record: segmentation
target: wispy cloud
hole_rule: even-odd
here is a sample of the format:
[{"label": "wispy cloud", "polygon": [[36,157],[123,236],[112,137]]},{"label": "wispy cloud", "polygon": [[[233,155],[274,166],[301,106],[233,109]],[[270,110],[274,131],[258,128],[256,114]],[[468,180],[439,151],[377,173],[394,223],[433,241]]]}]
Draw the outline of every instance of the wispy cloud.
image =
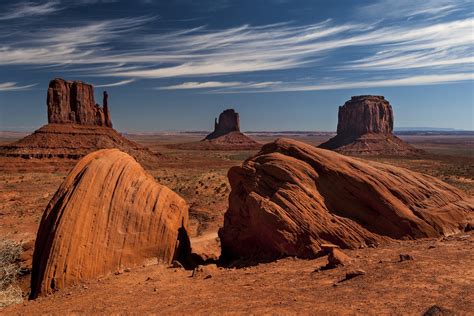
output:
[{"label": "wispy cloud", "polygon": [[434,17],[439,18],[461,10],[463,7],[471,5],[469,0],[425,0],[421,1],[405,0],[399,0],[395,1],[389,0],[379,0],[379,1],[363,6],[358,11],[358,15],[373,17],[380,19],[380,17],[401,19],[410,19],[419,16],[426,18]]},{"label": "wispy cloud", "polygon": [[16,82],[3,82],[5,83],[0,83],[0,91],[11,91],[26,90],[32,87],[37,85],[37,83],[28,85],[20,86],[18,86]]},{"label": "wispy cloud", "polygon": [[265,91],[270,92],[297,91],[314,91],[331,90],[344,89],[369,88],[399,86],[435,85],[435,84],[459,82],[464,81],[470,81],[474,80],[474,73],[454,73],[456,74],[434,75],[424,75],[390,79],[384,79],[364,81],[346,82],[333,83],[307,84],[307,85],[295,83],[296,84],[289,83],[273,87]]},{"label": "wispy cloud", "polygon": [[119,86],[126,85],[135,81],[135,79],[127,79],[129,80],[125,80],[117,82],[104,84],[94,85],[94,87],[114,87]]},{"label": "wispy cloud", "polygon": [[[52,66],[67,71],[78,71],[94,76],[124,78],[115,85],[131,83],[133,79],[154,79],[176,77],[184,78],[203,77],[220,77],[241,73],[252,73],[257,76],[262,72],[287,70],[310,66],[315,72],[324,71],[323,77],[339,78],[343,82],[331,83],[315,83],[306,88],[317,89],[322,86],[326,89],[343,88],[357,83],[359,87],[380,82],[388,85],[419,84],[431,84],[435,81],[451,82],[453,76],[461,75],[459,80],[472,80],[466,73],[474,67],[472,31],[474,27],[474,14],[465,8],[467,1],[461,0],[396,1],[380,0],[375,6],[363,8],[375,12],[392,3],[393,8],[385,11],[404,13],[413,19],[406,23],[356,22],[339,24],[331,20],[305,25],[282,23],[257,26],[243,25],[226,29],[210,29],[204,26],[165,32],[147,26],[154,21],[154,17],[138,17],[71,23],[71,26],[40,28],[15,37],[7,37],[0,45],[0,65]],[[274,89],[287,87],[291,84],[279,84],[266,80],[246,82],[217,78],[211,81],[192,79],[181,84],[158,88],[167,90],[192,89],[265,90],[256,86]],[[436,17],[445,16],[463,9],[466,14],[441,20]]]},{"label": "wispy cloud", "polygon": [[275,85],[281,84],[283,82],[279,81],[257,82],[229,82],[211,81],[206,82],[185,82],[180,84],[168,86],[160,87],[155,88],[161,90],[174,90],[197,89],[222,88],[251,89],[255,89],[266,88]]},{"label": "wispy cloud", "polygon": [[59,6],[59,1],[51,1],[44,3],[24,2],[20,2],[11,6],[4,12],[0,16],[0,21],[9,20],[28,17],[45,15],[53,13],[62,9]]}]

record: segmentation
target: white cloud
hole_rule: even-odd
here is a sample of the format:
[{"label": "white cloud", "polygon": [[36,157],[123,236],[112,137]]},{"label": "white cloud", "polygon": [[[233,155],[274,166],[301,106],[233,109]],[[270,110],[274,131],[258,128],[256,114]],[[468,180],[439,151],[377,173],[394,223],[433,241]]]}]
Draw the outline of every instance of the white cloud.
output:
[{"label": "white cloud", "polygon": [[42,4],[39,4],[31,2],[20,2],[12,6],[7,10],[0,15],[0,21],[5,20],[11,20],[15,19],[28,17],[45,15],[53,13],[62,9],[58,6],[60,1],[50,1]]},{"label": "white cloud", "polygon": [[117,82],[104,84],[96,85],[93,86],[95,87],[112,87],[125,85],[131,83],[135,81],[135,79],[127,79],[129,80],[125,80]]},{"label": "white cloud", "polygon": [[23,86],[18,86],[16,82],[3,82],[5,83],[0,83],[0,91],[11,91],[26,90],[32,87],[37,85],[37,83]]},{"label": "white cloud", "polygon": [[[218,76],[241,73],[252,73],[310,67],[319,75],[318,65],[324,69],[323,77],[335,77],[351,84],[351,78],[364,78],[363,82],[372,83],[381,70],[387,82],[403,84],[398,78],[419,78],[423,76],[439,77],[449,83],[449,74],[465,73],[474,67],[472,30],[474,26],[474,19],[470,11],[456,19],[451,18],[441,21],[435,18],[447,13],[465,9],[465,1],[456,2],[451,0],[428,1],[399,1],[380,0],[377,7],[364,8],[376,12],[392,2],[393,12],[403,13],[401,23],[367,22],[338,24],[330,20],[308,25],[295,25],[291,23],[284,23],[256,26],[246,25],[218,30],[201,27],[164,32],[147,27],[153,17],[141,17],[82,22],[71,21],[71,26],[41,28],[13,36],[6,36],[0,45],[0,65],[17,65],[58,67],[63,71],[77,71],[92,76],[125,78],[119,84],[134,79],[150,79],[176,77],[184,78]],[[219,79],[203,82],[195,79],[184,84],[167,87],[162,89],[200,89],[205,88],[230,89],[258,89],[248,83]],[[251,84],[265,86],[266,80],[257,81]],[[404,17],[413,18],[408,23]],[[463,76],[464,80],[471,80]]]},{"label": "white cloud", "polygon": [[[474,81],[474,73],[453,73],[455,74],[435,75],[424,75],[390,79],[384,79],[363,81],[343,82],[312,84],[308,84],[288,83],[275,86],[264,91],[266,92],[302,91],[312,91],[333,90],[346,89],[369,88],[401,86],[436,85],[434,84],[461,82],[462,81]],[[256,91],[248,91],[251,92],[258,92]]]},{"label": "white cloud", "polygon": [[242,88],[253,89],[266,88],[275,85],[283,83],[279,81],[277,82],[272,81],[266,82],[229,82],[211,81],[206,82],[185,82],[180,84],[155,88],[161,90],[172,90],[195,89],[223,88],[227,88],[244,89]]}]

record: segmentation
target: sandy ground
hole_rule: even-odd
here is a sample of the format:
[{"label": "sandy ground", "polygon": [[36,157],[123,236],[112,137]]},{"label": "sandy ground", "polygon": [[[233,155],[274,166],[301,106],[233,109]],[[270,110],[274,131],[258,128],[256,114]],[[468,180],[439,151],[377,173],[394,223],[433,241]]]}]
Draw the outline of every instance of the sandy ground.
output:
[{"label": "sandy ground", "polygon": [[[375,249],[364,249],[348,252],[356,261],[353,266],[312,273],[325,259],[311,261],[287,259],[242,269],[211,269],[212,278],[189,277],[193,272],[159,266],[148,266],[117,275],[104,276],[101,280],[58,293],[53,296],[6,309],[0,312],[21,314],[74,312],[85,313],[141,312],[174,314],[179,313],[313,313],[331,314],[352,313],[387,314],[419,314],[434,303],[462,314],[467,314],[473,309],[473,235],[442,240],[427,240],[388,245]],[[202,135],[128,135],[131,139],[167,156],[159,165],[148,170],[157,180],[182,196],[190,205],[190,234],[194,242],[194,250],[212,257],[219,255],[219,245],[216,236],[217,229],[222,225],[230,187],[226,175],[229,168],[240,163],[256,151],[199,151],[170,149],[167,144],[190,142],[201,139]],[[42,212],[74,162],[70,161],[23,160],[3,158],[0,162],[0,235],[2,239],[30,242],[34,240]],[[474,142],[470,137],[403,136],[405,140],[417,147],[426,150],[427,154],[421,157],[365,157],[433,175],[474,195]],[[343,278],[346,270],[361,267],[368,273],[333,287],[335,282]],[[298,135],[296,139],[316,145],[326,140],[329,136],[312,136]],[[396,263],[400,253],[411,253],[416,260]],[[263,135],[255,138],[263,143],[273,140],[275,136]],[[1,139],[0,143],[12,141],[16,135]],[[27,276],[21,283],[28,284]]]},{"label": "sandy ground", "polygon": [[[68,289],[46,298],[42,298],[5,309],[2,313],[23,315],[44,312],[51,314],[77,313],[92,314],[128,313],[139,314],[146,313],[169,314],[260,314],[264,313],[281,314],[317,314],[330,315],[353,314],[372,314],[420,315],[430,307],[436,305],[461,315],[470,315],[474,309],[474,234],[464,234],[443,239],[402,242],[374,248],[346,251],[355,260],[348,266],[327,270],[317,271],[327,262],[325,257],[314,260],[284,259],[275,262],[243,268],[220,268],[206,265],[204,273],[193,276],[191,271],[154,265],[133,269],[129,272],[106,276],[98,280]],[[344,281],[346,273],[361,268],[366,274]],[[410,254],[414,260],[400,262],[399,254]]]}]

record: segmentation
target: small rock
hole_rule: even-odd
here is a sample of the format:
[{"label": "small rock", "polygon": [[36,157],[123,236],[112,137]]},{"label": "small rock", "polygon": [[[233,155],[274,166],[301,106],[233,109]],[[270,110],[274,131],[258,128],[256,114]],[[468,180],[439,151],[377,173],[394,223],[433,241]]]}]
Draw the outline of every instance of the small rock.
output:
[{"label": "small rock", "polygon": [[126,268],[122,271],[127,272],[131,272],[131,269],[130,268]]},{"label": "small rock", "polygon": [[440,316],[449,315],[453,315],[453,313],[449,310],[439,306],[435,305],[432,305],[424,314],[423,312],[423,316]]},{"label": "small rock", "polygon": [[437,248],[433,245],[431,245],[427,248],[430,249]]},{"label": "small rock", "polygon": [[328,256],[328,262],[326,266],[326,268],[333,268],[339,266],[344,266],[349,264],[352,260],[349,256],[348,256],[341,250],[337,248],[332,248]]},{"label": "small rock", "polygon": [[151,277],[147,277],[146,281],[151,281],[154,279]]},{"label": "small rock", "polygon": [[212,273],[213,273],[218,269],[216,265],[214,264],[204,265],[206,266],[201,265],[197,266],[193,271],[192,276],[193,278],[197,278],[208,279],[212,277]]},{"label": "small rock", "polygon": [[327,252],[332,251],[330,250],[337,248],[341,248],[337,245],[336,245],[328,243],[323,243],[325,244],[321,244],[320,247],[322,250]]},{"label": "small rock", "polygon": [[399,257],[400,257],[399,262],[407,261],[411,261],[415,259],[410,255],[408,254],[400,254]]},{"label": "small rock", "polygon": [[348,280],[358,276],[365,275],[366,273],[365,271],[361,269],[356,269],[358,270],[354,270],[347,272],[344,280]]},{"label": "small rock", "polygon": [[158,290],[156,287],[152,290],[155,292],[159,291]]}]

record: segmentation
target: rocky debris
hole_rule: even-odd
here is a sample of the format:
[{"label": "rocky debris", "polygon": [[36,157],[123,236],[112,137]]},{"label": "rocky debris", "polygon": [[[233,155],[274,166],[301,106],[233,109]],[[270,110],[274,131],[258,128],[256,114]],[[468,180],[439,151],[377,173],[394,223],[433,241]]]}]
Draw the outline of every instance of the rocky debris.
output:
[{"label": "rocky debris", "polygon": [[161,262],[168,264],[177,259],[188,255],[183,238],[186,234],[188,222],[188,206],[184,200],[168,188],[159,184],[130,156],[116,149],[95,151],[80,160],[61,185],[44,212],[38,231],[33,258],[33,265],[31,283],[31,299],[47,294],[74,284],[119,270],[124,266],[128,268],[143,264],[147,259],[156,258]]},{"label": "rocky debris", "polygon": [[407,261],[411,261],[415,259],[410,255],[408,254],[400,254],[399,257],[399,262]]},{"label": "rocky debris", "polygon": [[473,222],[473,199],[462,191],[433,177],[390,165],[351,158],[290,139],[279,139],[274,142],[264,145],[259,153],[248,159],[240,166],[232,167],[228,173],[231,190],[228,209],[224,217],[224,226],[219,231],[222,248],[222,260],[234,260],[240,258],[257,258],[269,260],[285,256],[295,256],[303,258],[313,258],[320,255],[321,244],[329,243],[345,248],[358,248],[395,239],[411,239],[427,237],[437,237],[462,231],[467,224]]},{"label": "rocky debris", "polygon": [[206,136],[206,139],[214,139],[229,133],[232,132],[240,132],[240,123],[239,114],[233,109],[226,109],[219,115],[219,119],[215,118],[214,130],[212,133]]},{"label": "rocky debris", "polygon": [[341,250],[336,248],[332,248],[328,256],[328,262],[325,269],[329,269],[334,268],[340,266],[345,266],[351,263],[352,259]]},{"label": "rocky debris", "polygon": [[393,130],[394,121],[392,108],[388,101],[382,96],[363,95],[361,96],[354,96],[342,106],[339,106],[337,131],[337,135],[318,147],[334,150],[346,154],[366,154],[370,155],[379,154],[407,154],[420,153],[421,151],[414,148],[392,134]]},{"label": "rocky debris", "polygon": [[53,124],[68,124],[91,125],[112,127],[108,105],[108,94],[104,92],[103,108],[95,103],[93,85],[77,81],[67,81],[61,78],[57,78],[50,81],[47,96],[48,118],[48,123]]}]

